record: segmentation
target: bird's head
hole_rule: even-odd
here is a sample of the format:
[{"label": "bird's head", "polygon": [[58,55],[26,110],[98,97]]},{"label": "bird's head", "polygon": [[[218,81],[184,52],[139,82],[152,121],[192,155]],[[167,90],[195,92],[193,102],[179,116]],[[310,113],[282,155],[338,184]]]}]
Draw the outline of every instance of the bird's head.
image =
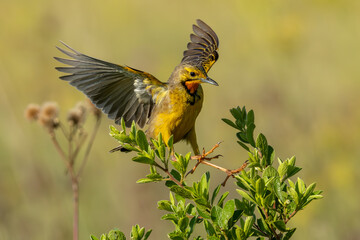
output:
[{"label": "bird's head", "polygon": [[218,86],[218,83],[212,79],[208,77],[206,71],[203,69],[199,69],[198,67],[185,64],[187,65],[179,65],[175,70],[169,80],[170,85],[171,84],[182,84],[191,94],[195,93],[201,83],[208,83],[213,85]]}]

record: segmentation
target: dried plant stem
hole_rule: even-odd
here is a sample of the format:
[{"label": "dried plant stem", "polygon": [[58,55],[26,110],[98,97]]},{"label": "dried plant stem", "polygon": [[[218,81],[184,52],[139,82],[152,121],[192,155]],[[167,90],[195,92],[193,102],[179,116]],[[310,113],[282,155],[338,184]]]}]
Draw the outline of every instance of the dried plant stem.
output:
[{"label": "dried plant stem", "polygon": [[193,169],[186,174],[186,176],[191,173],[191,174],[195,171],[199,164],[204,164],[215,168],[226,173],[228,175],[227,176],[222,184],[222,186],[225,186],[226,183],[229,178],[235,174],[240,172],[244,170],[248,163],[248,161],[245,161],[243,165],[239,168],[234,170],[230,170],[214,164],[209,162],[210,161],[213,159],[216,159],[223,155],[217,155],[213,157],[206,157],[210,154],[213,153],[216,148],[218,148],[221,142],[218,142],[218,143],[214,145],[214,147],[207,152],[206,153],[204,149],[202,155],[198,155],[191,157],[191,159],[196,160],[197,160],[197,162]]},{"label": "dried plant stem", "polygon": [[88,145],[86,149],[85,154],[78,172],[77,177],[80,177],[83,171],[88,159],[90,151],[92,147],[96,135],[101,123],[101,117],[97,117],[96,120],[96,122],[93,129],[90,140],[89,141]]},{"label": "dried plant stem", "polygon": [[[84,157],[82,160],[79,170],[76,172],[74,165],[75,165],[75,160],[78,155],[80,149],[87,137],[87,134],[85,133],[80,134],[79,138],[76,137],[77,131],[79,130],[78,126],[74,126],[70,125],[69,133],[60,123],[62,131],[66,138],[68,142],[68,153],[67,155],[61,147],[54,132],[52,128],[49,132],[52,141],[57,151],[63,160],[64,162],[71,181],[73,196],[73,240],[79,240],[79,180],[82,173],[89,157],[90,151],[94,141],[101,122],[101,118],[100,116],[96,118],[96,122],[85,152]],[[74,143],[75,142],[76,146],[74,149]]]},{"label": "dried plant stem", "polygon": [[72,180],[73,200],[74,205],[73,224],[73,240],[78,240],[79,234],[79,183],[77,179],[77,178],[73,179]]},{"label": "dried plant stem", "polygon": [[[51,139],[55,147],[62,159],[63,159],[70,177],[72,185],[73,197],[74,210],[73,217],[73,240],[78,240],[79,232],[79,186],[78,177],[75,173],[74,168],[73,161],[71,161],[71,156],[66,156],[59,143],[57,139],[54,131],[50,131],[50,133]],[[70,155],[72,141],[71,143],[71,138],[69,138],[69,153]],[[72,134],[71,132],[70,135]]]}]

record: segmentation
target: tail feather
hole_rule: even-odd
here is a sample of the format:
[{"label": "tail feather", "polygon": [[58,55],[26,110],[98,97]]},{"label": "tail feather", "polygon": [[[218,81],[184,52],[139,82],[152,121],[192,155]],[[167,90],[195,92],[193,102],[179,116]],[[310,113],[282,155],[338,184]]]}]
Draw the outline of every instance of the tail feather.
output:
[{"label": "tail feather", "polygon": [[125,152],[129,152],[131,151],[127,149],[120,145],[120,146],[114,148],[109,151],[109,153],[118,152],[116,151]]}]

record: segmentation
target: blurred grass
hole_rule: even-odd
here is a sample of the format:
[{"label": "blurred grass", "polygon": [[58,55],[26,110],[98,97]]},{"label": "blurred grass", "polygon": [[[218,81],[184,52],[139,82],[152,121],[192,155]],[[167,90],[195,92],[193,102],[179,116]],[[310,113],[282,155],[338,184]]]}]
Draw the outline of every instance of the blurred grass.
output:
[{"label": "blurred grass", "polygon": [[[0,20],[0,132],[0,239],[71,239],[72,204],[70,186],[64,168],[45,131],[23,119],[23,111],[28,103],[52,100],[59,102],[64,119],[67,110],[84,97],[81,93],[58,79],[59,73],[53,69],[57,64],[52,57],[61,55],[54,47],[60,39],[82,52],[98,58],[148,71],[165,82],[174,67],[180,61],[195,19],[201,18],[216,31],[220,39],[220,58],[209,74],[221,87],[204,86],[206,97],[203,109],[197,121],[198,143],[208,149],[220,140],[225,140],[218,152],[224,155],[221,165],[230,168],[238,167],[247,158],[235,142],[234,131],[221,122],[220,117],[229,117],[228,109],[238,105],[254,109],[258,130],[263,132],[282,159],[295,154],[303,170],[299,175],[308,183],[316,181],[319,189],[323,189],[325,198],[314,203],[292,220],[292,224],[299,227],[293,239],[360,239],[360,193],[358,185],[360,175],[357,166],[359,161],[360,113],[359,103],[360,55],[360,2],[355,0],[275,1],[210,1],[95,1],[73,1],[17,0],[2,2]],[[108,136],[108,126],[112,121],[107,120],[103,123],[80,187],[80,239],[87,239],[90,233],[98,235],[116,226],[128,233],[135,223],[154,229],[151,239],[163,239],[171,224],[160,220],[161,213],[156,208],[156,201],[169,197],[161,184],[139,185],[134,182],[146,173],[147,169],[130,161],[131,156],[106,153],[117,144]],[[211,169],[214,187],[225,176]],[[191,149],[181,142],[177,147],[177,151],[185,153]],[[227,189],[234,187],[228,184]]]}]

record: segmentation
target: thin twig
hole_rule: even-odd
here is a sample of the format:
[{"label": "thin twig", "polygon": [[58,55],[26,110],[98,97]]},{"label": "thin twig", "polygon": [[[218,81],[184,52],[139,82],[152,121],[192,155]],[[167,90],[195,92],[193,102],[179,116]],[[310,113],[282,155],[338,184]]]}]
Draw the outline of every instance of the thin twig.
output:
[{"label": "thin twig", "polygon": [[216,155],[215,157],[211,158],[206,158],[209,154],[213,153],[216,148],[218,148],[221,143],[222,142],[218,142],[218,143],[214,145],[214,147],[207,152],[206,153],[204,148],[203,147],[203,151],[202,155],[200,155],[192,156],[191,159],[196,160],[197,160],[197,162],[193,169],[186,174],[185,177],[191,173],[192,175],[196,169],[200,163],[201,163],[205,160],[209,160],[220,157],[222,155]]},{"label": "thin twig", "polygon": [[82,173],[87,162],[90,151],[94,141],[101,122],[101,117],[97,117],[96,120],[96,122],[93,131],[89,140],[89,142],[82,162],[78,172],[77,177],[81,176]]},{"label": "thin twig", "polygon": [[80,136],[78,140],[77,145],[74,152],[73,153],[73,157],[75,160],[77,156],[80,151],[81,148],[85,141],[87,137],[87,133],[85,132],[81,134],[83,135],[81,136]]},{"label": "thin twig", "polygon": [[268,236],[268,234],[267,234],[261,230],[261,229],[258,225],[254,223],[254,227],[259,231],[265,236]]},{"label": "thin twig", "polygon": [[51,139],[56,149],[63,160],[65,164],[66,167],[70,172],[72,178],[74,175],[72,170],[71,172],[72,168],[68,159],[68,158],[62,149],[60,145],[57,140],[55,133],[56,132],[51,131],[50,133]]},{"label": "thin twig", "polygon": [[74,205],[73,226],[73,240],[78,240],[79,229],[78,225],[79,219],[79,190],[78,177],[75,175],[73,166],[73,162],[71,162],[70,157],[71,156],[66,156],[65,152],[62,149],[57,139],[54,131],[50,131],[49,133],[51,137],[51,139],[56,149],[63,160],[70,175],[70,178],[72,183],[73,197]]},{"label": "thin twig", "polygon": [[184,186],[177,180],[176,180],[168,170],[168,169],[163,168],[163,167],[155,162],[154,166],[158,167],[160,169],[166,173],[173,182],[174,182],[179,186],[183,188]]},{"label": "thin twig", "polygon": [[298,212],[296,210],[292,212],[289,217],[285,220],[285,224]]},{"label": "thin twig", "polygon": [[72,182],[73,198],[74,204],[74,208],[73,225],[73,240],[78,240],[79,234],[79,183],[77,178],[73,179]]},{"label": "thin twig", "polygon": [[222,186],[226,186],[225,185],[227,181],[227,180],[231,177],[229,176],[234,177],[234,174],[236,174],[244,170],[248,163],[248,160],[246,160],[242,166],[240,168],[233,170],[230,171],[222,184]]}]

